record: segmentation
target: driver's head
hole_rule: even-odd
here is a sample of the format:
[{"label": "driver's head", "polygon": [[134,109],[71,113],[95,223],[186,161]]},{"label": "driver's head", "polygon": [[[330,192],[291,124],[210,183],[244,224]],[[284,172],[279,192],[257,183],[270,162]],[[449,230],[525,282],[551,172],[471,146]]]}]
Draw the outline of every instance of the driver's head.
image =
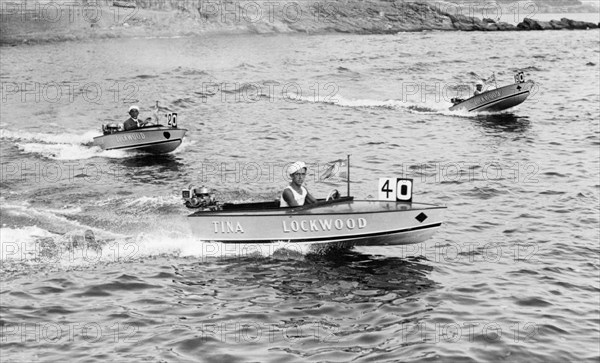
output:
[{"label": "driver's head", "polygon": [[132,105],[129,109],[128,114],[134,118],[136,118],[139,113],[139,107],[135,105]]},{"label": "driver's head", "polygon": [[294,182],[300,184],[304,181],[305,175],[306,177],[307,168],[305,163],[301,161],[298,161],[294,163],[288,168],[288,173]]}]

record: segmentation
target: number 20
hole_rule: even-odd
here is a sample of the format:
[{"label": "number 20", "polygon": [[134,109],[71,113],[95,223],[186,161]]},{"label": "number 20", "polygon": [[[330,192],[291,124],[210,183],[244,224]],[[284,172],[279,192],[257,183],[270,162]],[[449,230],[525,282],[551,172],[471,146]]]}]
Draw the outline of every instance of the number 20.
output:
[{"label": "number 20", "polygon": [[177,127],[177,113],[169,113],[171,114],[167,114],[168,124],[170,126],[175,127],[173,128]]},{"label": "number 20", "polygon": [[520,72],[515,75],[515,83],[525,83],[524,76],[523,72]]}]

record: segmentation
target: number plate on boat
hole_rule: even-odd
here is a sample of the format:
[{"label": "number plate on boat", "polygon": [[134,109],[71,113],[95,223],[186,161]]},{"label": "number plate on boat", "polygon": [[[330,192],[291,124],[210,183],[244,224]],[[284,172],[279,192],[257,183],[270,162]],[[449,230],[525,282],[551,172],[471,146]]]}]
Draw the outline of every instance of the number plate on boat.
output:
[{"label": "number plate on boat", "polygon": [[398,178],[379,178],[378,191],[378,199],[381,200],[395,201],[412,202],[412,187],[413,181],[412,179]]}]

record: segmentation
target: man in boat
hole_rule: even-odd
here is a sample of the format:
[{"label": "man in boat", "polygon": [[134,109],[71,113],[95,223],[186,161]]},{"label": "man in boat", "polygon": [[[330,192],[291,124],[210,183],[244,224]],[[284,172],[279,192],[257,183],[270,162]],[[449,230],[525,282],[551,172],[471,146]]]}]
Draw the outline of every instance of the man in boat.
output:
[{"label": "man in boat", "polygon": [[476,96],[484,92],[482,90],[483,84],[484,83],[478,82],[477,82],[476,86],[476,90],[474,92],[474,96]]},{"label": "man in boat", "polygon": [[290,207],[302,206],[305,204],[311,204],[316,202],[316,200],[302,184],[305,180],[307,168],[305,162],[299,161],[292,164],[288,169],[288,173],[292,179],[290,183],[283,191],[280,200],[280,206],[285,207],[292,206]]},{"label": "man in boat", "polygon": [[146,118],[146,120],[142,121],[138,119],[139,111],[139,107],[135,105],[132,105],[129,109],[128,114],[129,112],[130,117],[125,121],[123,126],[125,131],[140,128],[147,124],[151,119],[150,117]]}]

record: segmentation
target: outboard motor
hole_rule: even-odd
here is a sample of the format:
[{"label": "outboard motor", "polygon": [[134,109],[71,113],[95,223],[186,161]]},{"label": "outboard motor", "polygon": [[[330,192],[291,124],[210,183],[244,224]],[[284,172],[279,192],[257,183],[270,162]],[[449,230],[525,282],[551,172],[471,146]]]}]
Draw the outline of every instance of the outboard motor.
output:
[{"label": "outboard motor", "polygon": [[190,185],[188,189],[184,189],[182,192],[182,196],[185,202],[185,207],[196,209],[200,208],[204,210],[215,210],[219,209],[218,203],[217,203],[207,187],[203,186],[199,188],[192,185]]},{"label": "outboard motor", "polygon": [[451,101],[453,104],[454,105],[458,104],[464,101],[464,99],[456,98],[452,98]]},{"label": "outboard motor", "polygon": [[120,131],[119,129],[119,125],[114,123],[109,123],[111,124],[102,125],[103,134],[106,135],[114,133]]}]

